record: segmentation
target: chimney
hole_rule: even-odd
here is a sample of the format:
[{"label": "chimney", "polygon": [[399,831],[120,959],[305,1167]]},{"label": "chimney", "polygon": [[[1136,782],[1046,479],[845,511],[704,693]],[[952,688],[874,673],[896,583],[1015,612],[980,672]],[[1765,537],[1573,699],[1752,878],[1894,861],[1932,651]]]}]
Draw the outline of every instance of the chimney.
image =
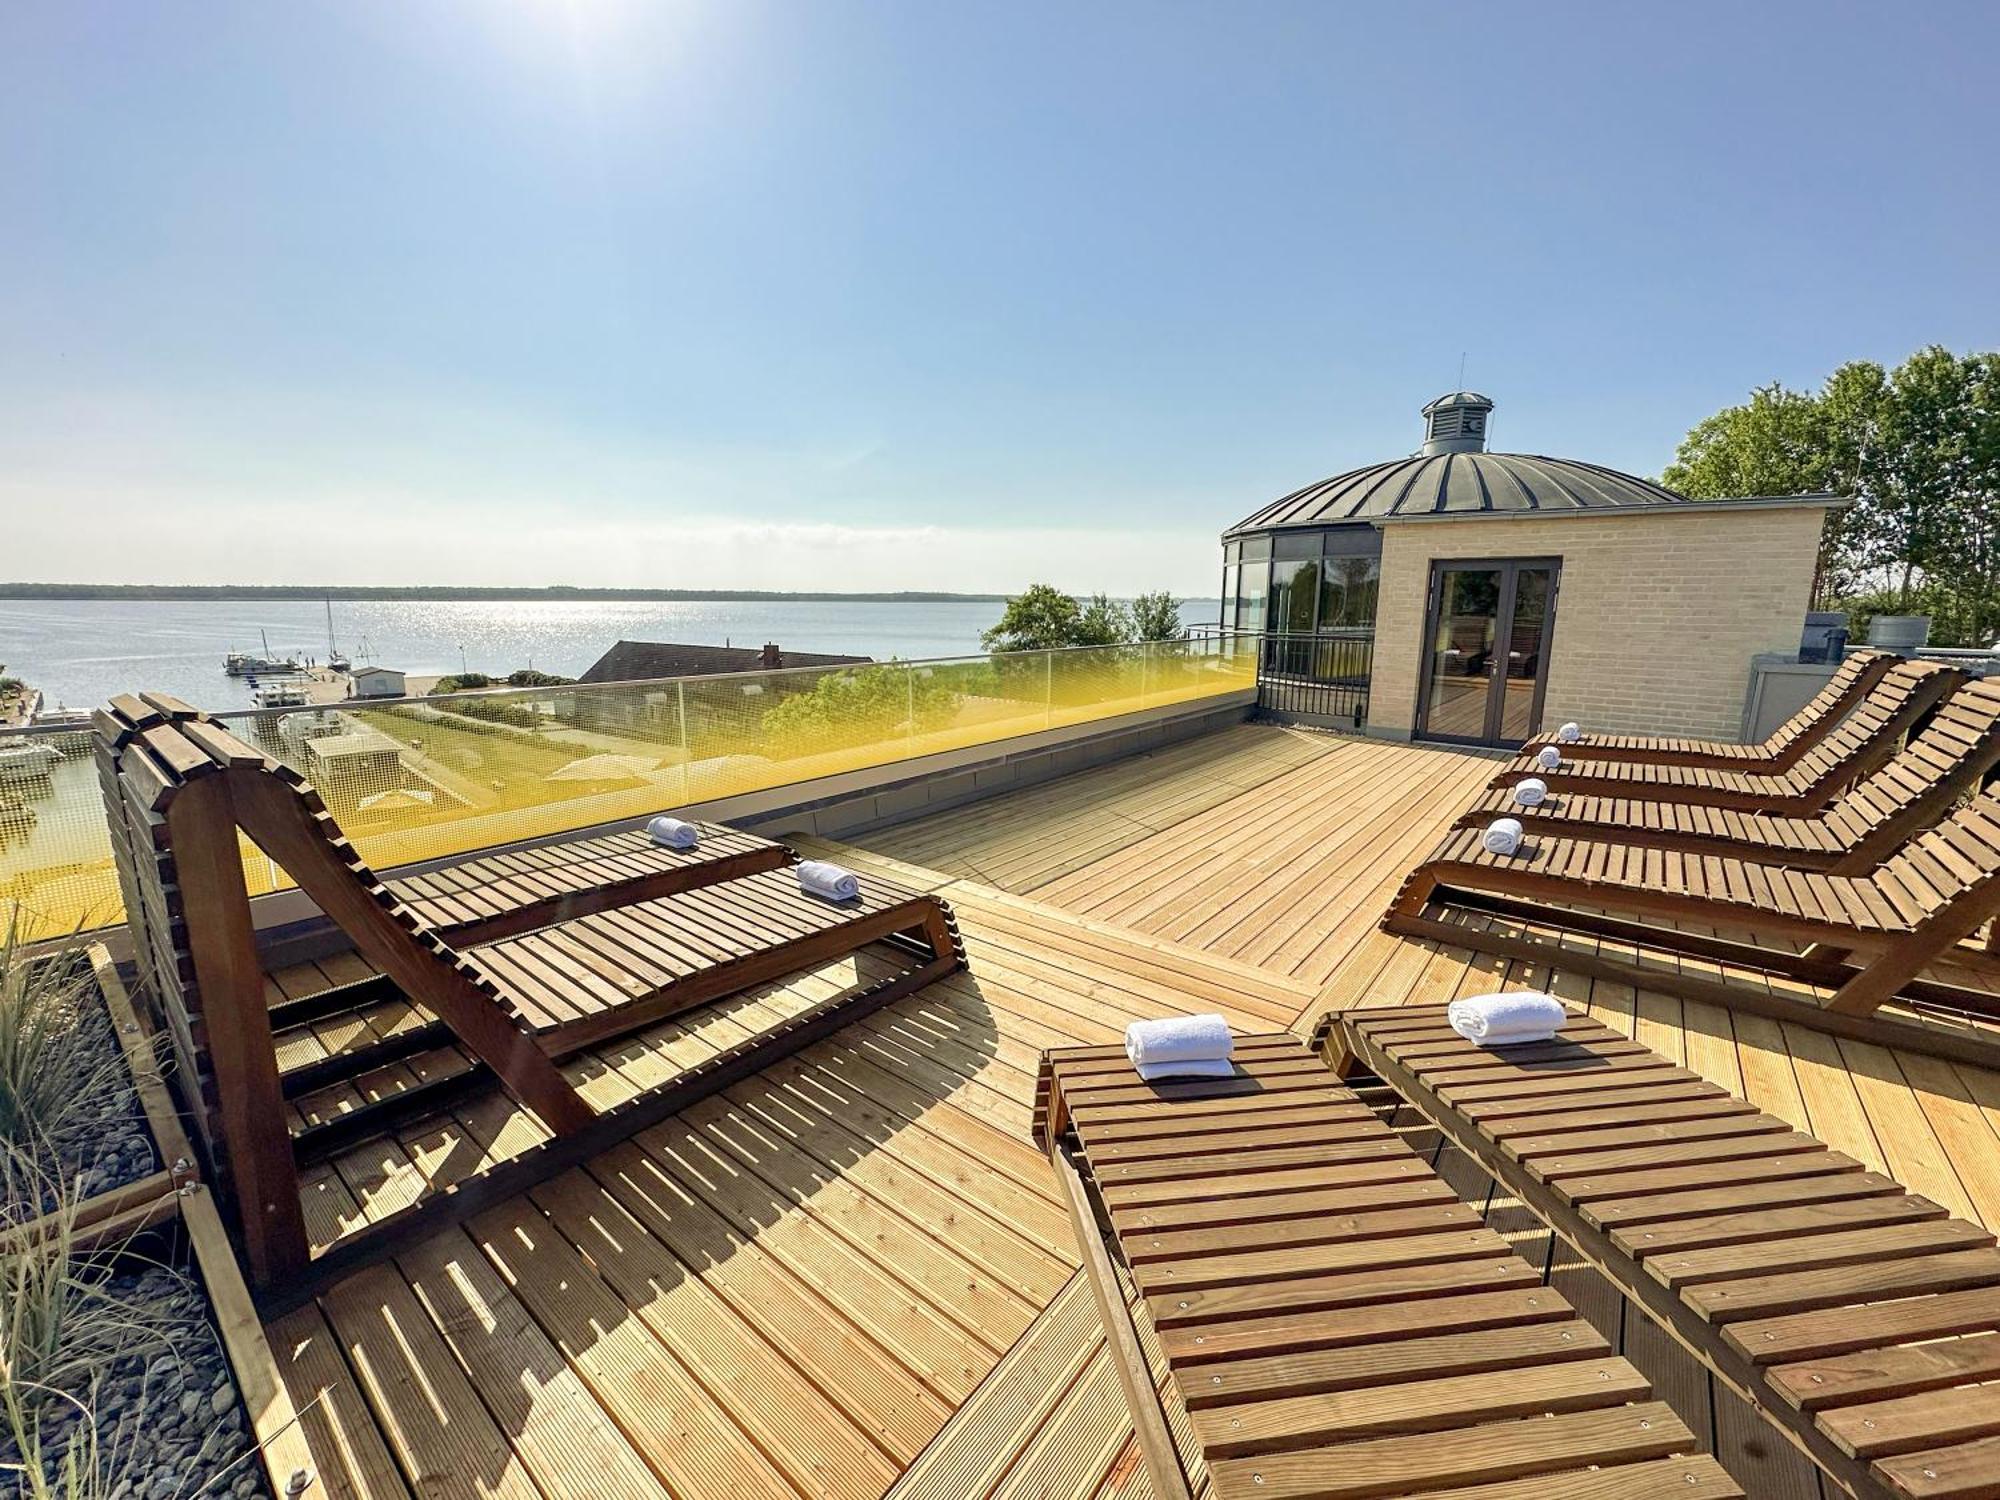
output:
[{"label": "chimney", "polygon": [[766,642],[762,648],[760,664],[764,669],[776,670],[783,667],[784,661],[778,644]]}]

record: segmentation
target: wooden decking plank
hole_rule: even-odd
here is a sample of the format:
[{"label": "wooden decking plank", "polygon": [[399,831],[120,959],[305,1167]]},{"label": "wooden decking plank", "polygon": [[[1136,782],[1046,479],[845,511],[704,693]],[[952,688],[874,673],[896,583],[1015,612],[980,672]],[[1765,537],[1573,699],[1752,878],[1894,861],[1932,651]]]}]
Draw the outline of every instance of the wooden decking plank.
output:
[{"label": "wooden decking plank", "polygon": [[668,1493],[569,1368],[560,1351],[545,1338],[475,1245],[460,1232],[438,1235],[399,1259],[399,1266],[422,1307],[451,1348],[527,1471],[548,1500],[639,1500]]},{"label": "wooden decking plank", "polygon": [[589,1175],[576,1171],[542,1184],[530,1194],[624,1306],[674,1352],[715,1403],[723,1407],[762,1453],[799,1488],[839,1493],[879,1491],[893,1479],[897,1467],[837,1403],[812,1383],[800,1380],[791,1365],[659,1242]]},{"label": "wooden decking plank", "polygon": [[369,1408],[332,1332],[317,1306],[307,1306],[271,1323],[267,1329],[271,1347],[317,1466],[317,1477],[331,1500],[399,1500],[410,1492],[389,1449],[384,1429]]},{"label": "wooden decking plank", "polygon": [[402,1276],[391,1267],[377,1265],[333,1287],[322,1299],[323,1309],[388,1444],[421,1494],[539,1500],[539,1490]]},{"label": "wooden decking plank", "polygon": [[517,1200],[473,1219],[466,1228],[595,1398],[670,1488],[688,1492],[708,1487],[748,1496],[790,1496],[792,1486],[670,1351],[628,1310],[554,1226],[528,1204]]}]

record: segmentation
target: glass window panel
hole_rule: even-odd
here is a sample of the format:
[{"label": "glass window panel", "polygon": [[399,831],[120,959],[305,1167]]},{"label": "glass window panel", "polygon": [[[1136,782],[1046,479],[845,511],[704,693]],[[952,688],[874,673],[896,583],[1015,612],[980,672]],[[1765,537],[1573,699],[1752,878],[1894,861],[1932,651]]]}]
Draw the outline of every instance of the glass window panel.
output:
[{"label": "glass window panel", "polygon": [[1219,623],[1226,628],[1233,626],[1234,622],[1240,568],[1236,566],[1226,566],[1223,571],[1222,593]]},{"label": "glass window panel", "polygon": [[1230,566],[1239,562],[1241,557],[1241,543],[1237,541],[1230,541],[1224,545],[1224,566]]},{"label": "glass window panel", "polygon": [[1379,556],[1382,549],[1382,534],[1379,528],[1365,524],[1350,524],[1328,529],[1322,534],[1325,540],[1325,552],[1330,555],[1362,555]]},{"label": "glass window panel", "polygon": [[1375,622],[1379,589],[1380,557],[1334,556],[1326,559],[1320,586],[1319,630],[1370,628]]},{"label": "glass window panel", "polygon": [[1241,543],[1242,551],[1241,556],[1245,563],[1268,558],[1271,552],[1271,536],[1267,533],[1244,538]]},{"label": "glass window panel", "polygon": [[1514,605],[1505,674],[1500,739],[1521,742],[1536,730],[1534,703],[1537,682],[1542,669],[1545,628],[1552,576],[1550,569],[1524,567],[1517,570]]},{"label": "glass window panel", "polygon": [[1268,566],[1261,562],[1253,564],[1247,563],[1241,569],[1236,619],[1238,629],[1261,631],[1265,628],[1268,583]]},{"label": "glass window panel", "polygon": [[1489,568],[1451,568],[1441,572],[1435,629],[1431,643],[1431,675],[1423,728],[1430,734],[1472,739],[1484,739],[1490,671],[1494,649],[1502,572]]},{"label": "glass window panel", "polygon": [[1272,543],[1274,558],[1282,559],[1317,558],[1323,550],[1323,540],[1325,533],[1318,531],[1297,532],[1287,531],[1276,535]]},{"label": "glass window panel", "polygon": [[1302,561],[1280,561],[1272,564],[1272,587],[1269,616],[1272,630],[1310,634],[1314,627],[1315,609],[1320,588],[1320,562],[1316,558]]}]

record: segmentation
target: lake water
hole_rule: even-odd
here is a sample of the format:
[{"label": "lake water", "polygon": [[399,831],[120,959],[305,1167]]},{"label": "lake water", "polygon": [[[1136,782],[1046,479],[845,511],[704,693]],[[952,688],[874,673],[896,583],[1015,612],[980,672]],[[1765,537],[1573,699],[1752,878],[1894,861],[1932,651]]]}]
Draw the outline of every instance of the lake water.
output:
[{"label": "lake water", "polygon": [[[424,676],[470,669],[498,675],[529,665],[562,675],[577,676],[620,639],[757,647],[770,640],[786,649],[909,659],[971,654],[1004,608],[998,601],[874,602],[767,601],[701,602],[376,600],[333,602],[334,637],[348,655]],[[259,651],[261,631],[275,655],[327,656],[326,612],[318,600],[222,600],[189,601],[0,600],[0,665],[43,691],[49,703],[91,708],[117,692],[158,689],[213,710],[249,707],[250,688],[221,669],[229,650]],[[1181,609],[1184,624],[1216,620],[1219,600],[1188,600]]]}]

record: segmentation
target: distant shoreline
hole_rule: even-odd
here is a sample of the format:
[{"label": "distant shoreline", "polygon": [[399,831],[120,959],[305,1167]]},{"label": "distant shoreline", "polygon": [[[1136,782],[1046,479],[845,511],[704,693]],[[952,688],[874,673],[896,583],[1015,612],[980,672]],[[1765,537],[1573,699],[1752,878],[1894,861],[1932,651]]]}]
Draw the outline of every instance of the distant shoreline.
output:
[{"label": "distant shoreline", "polygon": [[0,600],[128,600],[153,601],[249,599],[347,600],[577,601],[596,602],[756,602],[779,601],[876,603],[1005,602],[1008,595],[919,591],[883,592],[799,592],[787,591],[587,588],[559,586],[528,588],[457,586],[371,587],[363,586],[199,585],[139,585],[0,582]]}]

